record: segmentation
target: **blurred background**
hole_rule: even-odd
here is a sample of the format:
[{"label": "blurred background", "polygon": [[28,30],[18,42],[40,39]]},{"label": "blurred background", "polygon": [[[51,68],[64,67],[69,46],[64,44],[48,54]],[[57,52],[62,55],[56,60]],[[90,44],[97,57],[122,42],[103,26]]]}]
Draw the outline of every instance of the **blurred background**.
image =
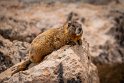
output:
[{"label": "blurred background", "polygon": [[101,83],[124,83],[124,0],[0,0],[0,73],[7,69],[8,68],[24,59],[24,58],[28,52],[28,48],[32,40],[39,34],[50,28],[55,27],[59,27],[63,25],[66,21],[68,16],[73,13],[73,18],[81,22],[84,33],[83,32],[82,40],[84,37],[89,44],[90,48],[89,47],[91,58],[92,56],[92,61],[97,67],[100,80]]}]

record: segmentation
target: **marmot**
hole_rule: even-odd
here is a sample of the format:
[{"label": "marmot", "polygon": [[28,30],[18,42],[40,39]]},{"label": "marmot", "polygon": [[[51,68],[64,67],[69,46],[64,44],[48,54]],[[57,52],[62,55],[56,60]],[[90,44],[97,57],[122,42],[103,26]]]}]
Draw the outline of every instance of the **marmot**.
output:
[{"label": "marmot", "polygon": [[62,27],[58,28],[53,28],[46,31],[40,34],[32,41],[30,50],[29,51],[29,59],[24,61],[21,65],[18,66],[16,71],[13,73],[17,73],[16,72],[25,70],[30,63],[38,63],[42,61],[44,57],[53,52],[53,51],[58,49],[65,45],[79,44],[80,46],[82,43],[81,37],[83,33],[83,32],[81,24],[75,21],[69,21],[65,23]]}]

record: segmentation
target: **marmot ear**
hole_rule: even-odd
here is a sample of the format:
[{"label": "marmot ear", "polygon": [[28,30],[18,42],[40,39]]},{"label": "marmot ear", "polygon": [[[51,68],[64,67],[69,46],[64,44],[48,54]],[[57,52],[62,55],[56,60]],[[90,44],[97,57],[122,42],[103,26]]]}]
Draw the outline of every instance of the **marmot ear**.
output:
[{"label": "marmot ear", "polygon": [[72,23],[71,21],[68,21],[68,27],[70,27]]},{"label": "marmot ear", "polygon": [[74,12],[70,12],[67,18],[67,21],[71,21],[74,15]]}]

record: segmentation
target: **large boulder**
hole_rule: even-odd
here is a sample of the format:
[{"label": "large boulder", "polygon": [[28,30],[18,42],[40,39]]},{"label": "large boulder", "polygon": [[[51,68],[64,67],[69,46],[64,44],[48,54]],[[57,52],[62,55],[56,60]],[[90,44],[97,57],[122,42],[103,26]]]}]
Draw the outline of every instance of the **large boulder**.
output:
[{"label": "large boulder", "polygon": [[53,83],[88,83],[90,82],[95,83],[99,83],[99,79],[97,73],[97,69],[92,63],[90,57],[88,43],[87,45],[86,41],[83,41],[83,45],[81,46],[77,45],[73,46],[65,46],[56,51],[53,52],[45,57],[45,58],[41,63],[30,68],[24,71],[21,71],[11,76],[12,71],[13,73],[12,69],[18,65],[18,64],[10,68],[4,72],[3,71],[0,75],[1,82],[5,82],[14,83],[18,82],[19,83]]}]

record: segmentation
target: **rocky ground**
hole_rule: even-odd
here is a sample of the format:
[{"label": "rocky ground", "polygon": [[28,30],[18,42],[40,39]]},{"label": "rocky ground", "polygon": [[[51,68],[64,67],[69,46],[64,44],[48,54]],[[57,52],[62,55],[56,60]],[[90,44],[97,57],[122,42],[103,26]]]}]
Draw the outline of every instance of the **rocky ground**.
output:
[{"label": "rocky ground", "polygon": [[[84,33],[83,34],[82,39],[85,38],[85,39],[89,44],[89,50],[90,54],[88,54],[92,56],[92,61],[97,67],[100,80],[101,83],[123,83],[124,81],[124,65],[123,67],[124,59],[124,8],[124,4],[120,1],[118,0],[106,2],[108,1],[106,0],[104,4],[102,4],[95,3],[91,4],[78,2],[72,1],[74,2],[69,3],[65,1],[60,3],[61,2],[55,2],[54,0],[50,2],[41,2],[40,0],[36,0],[36,3],[32,0],[29,3],[28,0],[12,0],[14,1],[6,0],[1,0],[0,3],[0,56],[0,73],[25,59],[25,58],[28,54],[28,49],[32,40],[39,34],[48,29],[54,27],[58,27],[63,25],[67,19],[68,15],[72,13],[73,15],[74,13],[74,19],[78,19],[82,24]],[[34,71],[35,68],[28,71],[28,75],[32,70],[34,72],[27,76],[33,75],[34,76],[38,76],[36,71]],[[6,81],[8,81],[13,82],[14,76],[10,79]],[[15,77],[19,75],[25,76],[22,72],[21,74],[16,74]],[[55,67],[55,65],[61,64],[59,62],[52,66]],[[82,78],[81,79],[85,78],[81,74]],[[42,67],[43,63],[39,66]],[[92,68],[95,69],[95,67]],[[49,62],[49,57],[48,60]],[[64,66],[66,65],[65,63]]]}]

